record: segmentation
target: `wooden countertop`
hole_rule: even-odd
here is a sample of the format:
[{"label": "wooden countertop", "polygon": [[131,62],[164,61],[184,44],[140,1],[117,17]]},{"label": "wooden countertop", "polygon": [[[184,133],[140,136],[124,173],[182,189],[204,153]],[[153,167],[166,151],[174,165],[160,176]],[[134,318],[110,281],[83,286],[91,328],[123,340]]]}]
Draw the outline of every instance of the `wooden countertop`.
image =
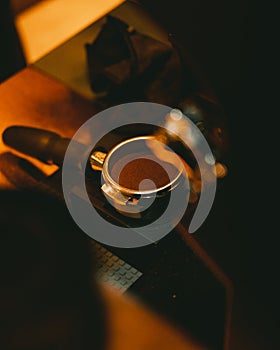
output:
[{"label": "wooden countertop", "polygon": [[[32,68],[26,68],[15,75],[0,85],[0,135],[8,127],[14,125],[30,126],[45,129],[56,132],[62,136],[67,137],[72,137],[76,130],[88,119],[97,112],[96,105],[88,100],[71,91],[69,88],[57,81]],[[49,175],[56,168],[28,158],[29,160]],[[10,182],[2,175],[0,166],[0,188],[6,188],[11,186]],[[0,153],[11,151],[3,144],[1,136],[0,141]]]}]

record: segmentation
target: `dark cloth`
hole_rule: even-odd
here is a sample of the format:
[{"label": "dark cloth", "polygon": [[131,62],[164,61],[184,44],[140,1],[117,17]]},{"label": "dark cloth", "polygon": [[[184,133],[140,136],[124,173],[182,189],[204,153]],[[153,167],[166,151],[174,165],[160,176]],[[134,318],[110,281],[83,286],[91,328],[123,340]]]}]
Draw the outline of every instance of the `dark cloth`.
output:
[{"label": "dark cloth", "polygon": [[122,103],[136,101],[148,101],[173,106],[178,104],[181,100],[195,92],[202,90],[202,84],[192,70],[186,54],[181,46],[170,35],[169,42],[161,42],[139,32],[124,22],[117,18],[111,16],[107,16],[107,21],[103,26],[97,38],[91,43],[86,44],[87,62],[90,81],[92,90],[99,93],[102,92],[107,94],[107,99]]}]

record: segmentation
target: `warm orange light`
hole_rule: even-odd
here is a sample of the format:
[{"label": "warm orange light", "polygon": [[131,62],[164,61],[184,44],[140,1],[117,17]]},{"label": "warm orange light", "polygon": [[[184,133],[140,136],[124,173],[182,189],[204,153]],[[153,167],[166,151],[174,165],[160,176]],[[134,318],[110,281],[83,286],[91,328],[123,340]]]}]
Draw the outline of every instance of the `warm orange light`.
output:
[{"label": "warm orange light", "polygon": [[86,27],[99,19],[124,2],[124,0],[79,0],[60,0],[58,1],[44,0],[19,14],[16,18],[16,24],[24,49],[26,57],[28,63],[33,63],[46,54],[73,36]]}]

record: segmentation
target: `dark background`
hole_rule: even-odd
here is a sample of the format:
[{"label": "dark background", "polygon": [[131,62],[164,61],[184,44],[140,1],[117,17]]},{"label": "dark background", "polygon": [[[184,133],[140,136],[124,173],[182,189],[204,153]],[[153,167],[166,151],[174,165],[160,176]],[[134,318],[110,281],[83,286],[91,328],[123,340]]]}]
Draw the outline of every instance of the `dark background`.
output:
[{"label": "dark background", "polygon": [[260,4],[249,0],[231,2],[219,0],[209,1],[205,0],[187,1],[174,0],[168,2],[143,0],[142,2],[167,29],[177,37],[187,50],[192,59],[224,107],[227,115],[230,138],[230,161],[229,174],[225,185],[216,198],[213,210],[196,237],[235,283],[235,300],[233,312],[232,349],[272,349],[279,348],[279,341],[277,333],[279,329],[279,246],[277,237],[279,230],[277,222],[278,199],[277,195],[278,179],[276,164],[278,163],[277,150],[278,129],[276,125],[279,113],[277,104],[278,80],[276,74],[278,63],[276,57],[278,30],[276,10],[270,1]]}]

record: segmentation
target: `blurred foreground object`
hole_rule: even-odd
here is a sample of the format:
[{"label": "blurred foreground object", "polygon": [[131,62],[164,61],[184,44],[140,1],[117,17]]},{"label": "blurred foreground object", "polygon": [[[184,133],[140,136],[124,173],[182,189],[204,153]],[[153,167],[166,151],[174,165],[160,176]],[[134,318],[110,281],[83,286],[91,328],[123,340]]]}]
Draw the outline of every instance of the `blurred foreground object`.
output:
[{"label": "blurred foreground object", "polygon": [[69,214],[64,206],[41,192],[6,192],[0,193],[1,255],[0,253],[1,265],[2,286],[0,295],[1,325],[0,347],[4,349],[68,349],[85,349],[90,347],[103,350],[105,342],[105,316],[100,293],[94,278],[93,264],[89,246],[89,241],[73,223]]},{"label": "blurred foreground object", "polygon": [[168,349],[172,346],[179,350],[198,349],[202,348],[163,321],[132,299],[123,297],[106,287],[98,286],[93,275],[91,254],[89,250],[89,239],[77,229],[62,205],[42,193],[10,191],[2,191],[0,197],[1,249],[1,267],[2,285],[0,297],[1,321],[0,345],[2,349],[18,350],[65,349],[69,350],[86,349],[140,349]]}]

